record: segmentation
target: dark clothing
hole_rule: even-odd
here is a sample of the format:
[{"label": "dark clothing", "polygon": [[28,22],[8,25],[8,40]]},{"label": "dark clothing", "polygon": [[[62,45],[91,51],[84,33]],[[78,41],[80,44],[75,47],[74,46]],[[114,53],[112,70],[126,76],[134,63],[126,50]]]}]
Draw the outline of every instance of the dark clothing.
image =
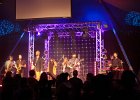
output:
[{"label": "dark clothing", "polygon": [[81,79],[74,77],[69,80],[72,86],[72,100],[79,100],[81,95],[81,90],[83,87],[83,83]]},{"label": "dark clothing", "polygon": [[[120,79],[121,79],[122,70],[121,72],[120,69],[122,69],[123,65],[122,67],[121,60],[118,58],[115,59],[115,58],[111,60],[112,65],[110,69],[113,75],[113,79],[117,80]],[[117,69],[116,70],[116,68],[117,68]]]},{"label": "dark clothing", "polygon": [[122,67],[121,60],[118,58],[114,59],[111,60],[112,65],[113,69],[115,67]]},{"label": "dark clothing", "polygon": [[21,73],[24,78],[25,76],[25,71],[26,67],[25,69],[26,61],[24,60],[17,60],[16,62],[18,70],[18,72],[20,75]]},{"label": "dark clothing", "polygon": [[35,58],[33,63],[35,67],[35,70],[39,72],[42,71],[43,71],[43,59],[39,57],[38,59],[36,58]]},{"label": "dark clothing", "polygon": [[35,98],[38,98],[38,82],[35,78],[31,77],[28,78],[28,83],[31,90],[33,94],[34,99]]},{"label": "dark clothing", "polygon": [[38,82],[35,78],[31,77],[29,77],[28,80],[29,86],[33,89],[39,88],[38,87]]},{"label": "dark clothing", "polygon": [[56,81],[52,80],[42,79],[44,80],[40,80],[39,83],[39,99],[42,100],[52,100],[52,92],[51,88],[52,86],[55,82]]},{"label": "dark clothing", "polygon": [[15,100],[13,98],[14,86],[14,82],[12,77],[4,77],[2,81],[2,100]]},{"label": "dark clothing", "polygon": [[59,83],[57,87],[56,88],[56,94],[57,100],[72,100],[71,97],[72,99],[71,95],[72,93],[71,89],[71,85],[69,81],[64,81],[66,82]]},{"label": "dark clothing", "polygon": [[[26,63],[26,61],[24,60],[18,60],[16,61],[17,67],[23,67],[24,67],[24,66]],[[22,66],[20,66],[20,65],[21,65]]]}]

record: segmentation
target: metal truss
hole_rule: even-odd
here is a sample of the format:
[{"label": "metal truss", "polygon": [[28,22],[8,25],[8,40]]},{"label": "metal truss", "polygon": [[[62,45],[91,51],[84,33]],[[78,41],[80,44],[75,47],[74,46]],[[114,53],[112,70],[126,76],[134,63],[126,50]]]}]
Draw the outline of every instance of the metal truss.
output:
[{"label": "metal truss", "polygon": [[34,58],[34,43],[35,37],[33,32],[32,31],[28,31],[29,35],[28,46],[28,70],[32,69],[33,60]]},{"label": "metal truss", "polygon": [[98,30],[96,32],[96,68],[99,74],[102,68],[102,60],[101,58],[102,54],[101,56],[102,51],[101,46],[101,37],[102,39],[101,35],[102,37],[101,33],[101,29],[99,27]]},{"label": "metal truss", "polygon": [[45,66],[44,64],[45,69],[47,69],[49,61],[49,53],[50,55],[49,51],[49,47],[51,36],[48,36],[48,39],[45,39],[45,48],[44,52],[45,60],[44,58],[45,62]]},{"label": "metal truss", "polygon": [[101,67],[104,68],[105,66],[104,67],[105,64],[105,60],[104,62],[105,56],[104,58],[105,54],[105,53],[104,49],[105,51],[104,44],[104,40],[101,40]]},{"label": "metal truss", "polygon": [[[45,66],[48,66],[49,56],[49,42],[51,38],[55,36],[55,33],[57,33],[59,38],[60,37],[71,36],[71,33],[74,32],[75,34],[75,36],[82,36],[84,30],[88,31],[89,36],[92,38],[96,38],[96,58],[95,56],[96,62],[95,60],[96,64],[95,63],[96,67],[97,68],[93,68],[99,70],[99,72],[102,68],[102,58],[101,60],[102,54],[102,37],[101,32],[102,34],[101,27],[100,28],[101,24],[100,22],[86,22],[84,23],[74,23],[58,24],[42,24],[36,25],[32,27],[28,27],[32,30],[30,31],[36,31],[41,33],[42,32],[47,32],[44,34],[48,34],[48,39],[45,40],[45,51],[44,49],[45,54],[45,58],[46,62],[45,61]],[[34,57],[34,36],[33,32],[29,32],[29,43],[28,56],[29,66],[31,62]],[[98,73],[94,71],[94,74]]]},{"label": "metal truss", "polygon": [[73,23],[59,24],[40,24],[35,26],[34,28],[35,28],[39,31],[48,30],[49,31],[53,31],[53,30],[61,32],[68,32],[72,30],[77,31],[75,32],[83,31],[80,29],[87,27],[88,27],[89,32],[90,31],[93,31],[93,29],[97,29],[97,26],[101,23],[99,22],[86,22],[84,23]]}]

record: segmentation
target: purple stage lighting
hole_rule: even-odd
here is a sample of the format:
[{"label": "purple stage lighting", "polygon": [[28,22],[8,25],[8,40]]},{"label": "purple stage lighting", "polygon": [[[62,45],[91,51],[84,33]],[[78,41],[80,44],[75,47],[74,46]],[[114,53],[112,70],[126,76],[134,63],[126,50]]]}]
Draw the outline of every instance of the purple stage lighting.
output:
[{"label": "purple stage lighting", "polygon": [[40,36],[42,34],[39,32],[37,32],[37,36]]}]

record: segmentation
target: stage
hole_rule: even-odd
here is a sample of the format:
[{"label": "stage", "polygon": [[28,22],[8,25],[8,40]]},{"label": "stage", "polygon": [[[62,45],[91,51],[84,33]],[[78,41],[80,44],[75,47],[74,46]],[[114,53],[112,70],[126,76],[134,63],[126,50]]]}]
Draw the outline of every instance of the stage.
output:
[{"label": "stage", "polygon": [[[41,53],[45,61],[45,65],[44,68],[47,69],[49,60],[52,58],[55,59],[58,64],[58,68],[57,73],[62,73],[61,66],[63,56],[68,58],[69,60],[71,57],[73,52],[74,53],[77,55],[78,59],[84,59],[80,66],[80,73],[84,76],[88,73],[92,73],[95,75],[102,69],[103,65],[103,61],[102,56],[103,57],[105,53],[104,50],[104,38],[102,34],[102,24],[99,22],[85,22],[81,23],[74,23],[54,24],[43,24],[33,25],[29,27],[27,27],[26,31],[29,35],[28,48],[28,70],[30,70],[32,61],[33,60],[35,55],[34,53],[35,51],[41,49],[39,48],[44,48]],[[42,39],[44,42],[44,47],[40,47],[38,42],[36,41],[39,41],[38,37],[43,37],[39,39]],[[37,43],[38,45],[35,44]]]}]

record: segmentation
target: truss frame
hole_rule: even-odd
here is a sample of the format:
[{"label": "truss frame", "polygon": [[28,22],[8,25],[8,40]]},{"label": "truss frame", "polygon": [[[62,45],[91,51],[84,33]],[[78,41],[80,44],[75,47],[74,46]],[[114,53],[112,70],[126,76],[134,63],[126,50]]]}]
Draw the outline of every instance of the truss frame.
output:
[{"label": "truss frame", "polygon": [[32,30],[29,31],[29,40],[28,57],[28,66],[31,66],[32,61],[34,58],[34,42],[35,38],[34,31],[40,32],[44,31],[48,33],[45,34],[48,34],[48,39],[45,40],[45,46],[44,48],[46,52],[47,50],[47,54],[45,54],[45,59],[46,61],[45,66],[48,66],[49,56],[49,42],[51,38],[52,37],[53,37],[55,32],[59,33],[58,34],[58,38],[59,37],[71,36],[71,30],[75,32],[76,33],[75,36],[82,36],[83,30],[86,27],[88,29],[88,33],[91,38],[96,38],[96,58],[95,56],[96,63],[95,61],[96,68],[92,68],[97,70],[95,71],[94,69],[94,74],[98,73],[98,71],[100,72],[103,66],[102,64],[103,60],[101,59],[102,57],[102,47],[104,47],[102,43],[102,41],[105,41],[102,38],[102,34],[101,23],[99,22],[87,22],[83,23],[73,23],[57,24],[41,24],[30,27],[28,28]]}]

